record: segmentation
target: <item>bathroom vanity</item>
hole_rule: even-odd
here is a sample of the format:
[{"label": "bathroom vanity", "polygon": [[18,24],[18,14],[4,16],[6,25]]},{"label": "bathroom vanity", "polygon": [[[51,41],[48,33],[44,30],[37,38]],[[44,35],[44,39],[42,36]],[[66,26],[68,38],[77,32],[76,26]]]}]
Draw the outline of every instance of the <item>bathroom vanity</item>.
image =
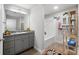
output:
[{"label": "bathroom vanity", "polygon": [[9,36],[4,35],[3,48],[3,54],[6,55],[12,55],[17,54],[23,51],[32,47],[34,47],[34,31],[29,31],[31,32],[19,32],[13,33]]}]

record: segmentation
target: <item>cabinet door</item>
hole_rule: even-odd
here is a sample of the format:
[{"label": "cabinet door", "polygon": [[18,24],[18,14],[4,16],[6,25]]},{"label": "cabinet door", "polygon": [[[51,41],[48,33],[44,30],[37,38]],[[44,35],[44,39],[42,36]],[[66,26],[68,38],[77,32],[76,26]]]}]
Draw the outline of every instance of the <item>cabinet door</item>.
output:
[{"label": "cabinet door", "polygon": [[34,32],[30,33],[29,34],[29,47],[33,47],[34,45]]},{"label": "cabinet door", "polygon": [[10,48],[10,55],[14,55],[15,53],[14,48]]},{"label": "cabinet door", "polygon": [[19,53],[23,50],[23,46],[22,39],[17,39],[19,38],[15,39],[15,54],[18,53]]},{"label": "cabinet door", "polygon": [[3,49],[3,54],[6,55],[10,55],[10,50],[8,49]]},{"label": "cabinet door", "polygon": [[[5,40],[3,42],[3,54],[14,54],[14,38],[13,37],[9,37],[6,39],[5,37]],[[10,49],[13,49],[11,52]]]},{"label": "cabinet door", "polygon": [[29,38],[28,34],[24,34],[26,35],[22,35],[24,36],[23,39],[23,48],[24,50],[29,48],[28,44],[29,45],[28,43],[30,42],[27,40],[29,40],[28,36]]},{"label": "cabinet door", "polygon": [[6,55],[14,55],[14,48],[8,48],[10,49],[4,49],[3,51],[5,56]]},{"label": "cabinet door", "polygon": [[3,46],[4,49],[14,48],[14,40],[5,41],[4,39]]}]

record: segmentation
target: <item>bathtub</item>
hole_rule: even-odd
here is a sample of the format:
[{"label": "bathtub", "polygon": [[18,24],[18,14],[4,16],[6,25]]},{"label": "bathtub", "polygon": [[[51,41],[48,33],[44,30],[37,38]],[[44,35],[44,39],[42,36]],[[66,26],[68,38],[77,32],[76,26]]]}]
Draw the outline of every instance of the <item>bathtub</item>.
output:
[{"label": "bathtub", "polygon": [[63,45],[63,36],[61,32],[60,33],[56,34],[58,33],[54,33],[53,36],[48,35],[50,36],[48,37],[49,36],[44,36],[44,48],[46,48],[53,43],[62,43]]},{"label": "bathtub", "polygon": [[56,33],[55,35],[48,37],[44,36],[44,48],[46,48],[53,43],[57,42],[56,41]]}]

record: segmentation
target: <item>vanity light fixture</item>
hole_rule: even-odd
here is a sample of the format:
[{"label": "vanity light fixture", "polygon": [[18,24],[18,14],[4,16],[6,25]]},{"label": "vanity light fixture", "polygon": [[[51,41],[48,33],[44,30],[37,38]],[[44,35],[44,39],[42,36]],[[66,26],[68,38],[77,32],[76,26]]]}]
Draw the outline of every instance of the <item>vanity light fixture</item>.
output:
[{"label": "vanity light fixture", "polygon": [[17,12],[23,14],[28,14],[25,12],[20,10],[14,9],[9,9],[10,11]]}]

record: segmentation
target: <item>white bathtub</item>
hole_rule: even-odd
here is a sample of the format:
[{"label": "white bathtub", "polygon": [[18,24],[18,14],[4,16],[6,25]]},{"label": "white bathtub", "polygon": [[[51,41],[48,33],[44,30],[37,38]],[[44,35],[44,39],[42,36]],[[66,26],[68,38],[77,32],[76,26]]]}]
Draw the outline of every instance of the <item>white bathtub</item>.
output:
[{"label": "white bathtub", "polygon": [[49,37],[45,37],[44,40],[44,48],[46,48],[53,43],[57,42],[56,41],[56,35]]},{"label": "white bathtub", "polygon": [[55,42],[62,43],[63,43],[63,36],[61,32],[57,34],[55,34],[52,36],[46,37],[48,36],[44,36],[44,48],[45,48],[52,44],[53,43],[57,43]]}]

